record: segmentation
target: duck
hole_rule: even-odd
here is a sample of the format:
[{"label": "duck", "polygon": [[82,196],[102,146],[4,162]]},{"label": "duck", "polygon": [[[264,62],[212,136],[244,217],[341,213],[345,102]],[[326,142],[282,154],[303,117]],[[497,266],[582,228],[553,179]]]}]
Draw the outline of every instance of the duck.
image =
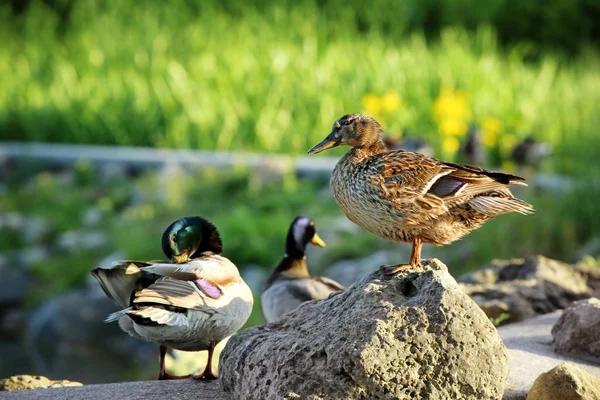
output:
[{"label": "duck", "polygon": [[384,142],[388,149],[394,150],[398,150],[400,149],[410,151],[418,152],[427,155],[433,155],[433,148],[425,141],[419,138],[412,136],[407,136],[403,134],[384,134],[383,137]]},{"label": "duck", "polygon": [[[120,309],[106,318],[105,322],[117,322],[122,330],[135,338],[157,343],[160,347],[160,365],[159,380],[191,378],[198,379],[216,379],[211,366],[215,345],[241,328],[250,316],[253,304],[252,292],[241,276],[236,266],[228,259],[222,256],[223,244],[217,228],[208,220],[198,215],[179,219],[168,226],[162,236],[162,250],[169,261],[150,261],[146,262],[126,260],[118,261],[107,267],[98,267],[91,271],[105,293]],[[199,351],[208,350],[208,363],[203,372],[186,376],[177,376],[165,371],[165,358],[168,348],[186,351]]]},{"label": "duck", "polygon": [[427,243],[439,246],[447,245],[463,237],[498,215],[514,212],[528,215],[534,211],[532,205],[513,196],[508,186],[527,186],[523,178],[505,173],[489,171],[476,166],[443,161],[419,153],[400,150],[388,150],[382,139],[382,127],[373,117],[360,114],[347,114],[334,122],[331,132],[324,139],[309,150],[307,154],[314,154],[343,145],[352,147],[337,163],[331,175],[330,184],[335,200],[343,212],[351,221],[381,238],[392,241],[413,243],[409,262],[390,266],[382,266],[386,274],[393,275],[403,270],[421,270],[424,266],[421,261],[422,244]]},{"label": "duck", "polygon": [[283,315],[307,301],[323,299],[327,299],[332,293],[337,293],[345,290],[344,286],[333,280],[325,277],[310,277],[305,255],[306,248],[309,243],[322,248],[327,245],[317,234],[314,222],[310,217],[302,216],[297,216],[291,223],[286,237],[285,254],[273,271],[266,283],[261,298],[263,315],[268,323],[281,319]]},{"label": "duck", "polygon": [[525,138],[514,147],[511,154],[512,159],[519,167],[536,166],[540,163],[542,159],[548,156],[552,153],[552,146],[548,143],[535,141],[537,140],[531,135]]}]

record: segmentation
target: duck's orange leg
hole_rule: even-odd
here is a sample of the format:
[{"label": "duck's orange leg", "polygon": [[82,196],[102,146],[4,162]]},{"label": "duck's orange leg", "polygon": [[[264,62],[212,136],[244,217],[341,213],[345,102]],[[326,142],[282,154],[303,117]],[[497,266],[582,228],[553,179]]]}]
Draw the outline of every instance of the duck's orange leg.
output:
[{"label": "duck's orange leg", "polygon": [[181,379],[184,379],[189,378],[189,375],[183,376],[174,375],[167,372],[165,368],[165,358],[167,350],[167,346],[161,345],[160,348],[160,372],[157,380]]},{"label": "duck's orange leg", "polygon": [[389,266],[384,266],[383,269],[386,275],[393,275],[401,271],[406,270],[413,269],[418,270],[422,268],[421,261],[421,257],[422,239],[416,235],[413,240],[413,243],[410,260],[409,264],[401,264]]},{"label": "duck's orange leg", "polygon": [[193,380],[194,379],[216,379],[216,377],[212,372],[212,361],[214,350],[216,346],[216,340],[215,342],[214,340],[210,342],[208,350],[208,359],[207,364],[203,372],[198,374],[192,375]]}]

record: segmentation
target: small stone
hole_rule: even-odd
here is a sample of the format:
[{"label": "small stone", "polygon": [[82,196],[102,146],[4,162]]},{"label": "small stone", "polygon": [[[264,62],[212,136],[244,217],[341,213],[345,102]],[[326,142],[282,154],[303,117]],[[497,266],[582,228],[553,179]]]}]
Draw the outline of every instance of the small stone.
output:
[{"label": "small stone", "polygon": [[574,354],[586,357],[592,357],[596,362],[600,362],[600,299],[594,298],[575,302],[565,309],[562,315],[556,324],[552,329],[552,334],[556,351],[562,354]]},{"label": "small stone", "polygon": [[562,363],[554,368],[540,375],[535,381],[527,396],[527,400],[600,400],[600,379],[592,375],[571,363]]},{"label": "small stone", "polygon": [[477,305],[462,292],[443,264],[433,259],[424,272],[406,271],[389,277],[373,265],[373,272],[342,293],[325,300],[306,302],[279,321],[247,329],[231,337],[220,357],[220,375],[223,389],[234,398],[263,399],[297,398],[306,399],[468,399],[501,399],[508,371],[506,350],[495,328]]},{"label": "small stone", "polygon": [[0,380],[0,391],[12,391],[36,389],[83,386],[83,383],[64,380],[51,380],[43,376],[22,375],[18,375],[3,379]]}]

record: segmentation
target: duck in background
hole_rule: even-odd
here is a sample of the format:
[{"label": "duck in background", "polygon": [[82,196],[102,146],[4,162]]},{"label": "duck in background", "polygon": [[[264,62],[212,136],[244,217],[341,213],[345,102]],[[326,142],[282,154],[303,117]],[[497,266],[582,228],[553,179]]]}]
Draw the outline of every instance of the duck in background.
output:
[{"label": "duck in background", "polygon": [[480,129],[475,124],[471,124],[467,132],[466,137],[460,148],[460,156],[470,164],[485,164],[487,161],[487,153],[485,147],[482,142]]},{"label": "duck in background", "polygon": [[520,167],[536,167],[542,159],[548,156],[552,153],[552,147],[549,143],[536,141],[533,136],[528,136],[515,146],[511,155],[514,162]]},{"label": "duck in background", "polygon": [[341,159],[333,170],[330,183],[334,197],[342,210],[351,221],[382,238],[398,242],[411,242],[413,246],[409,263],[385,267],[386,273],[391,275],[405,269],[421,269],[421,243],[444,245],[454,242],[496,216],[511,212],[526,214],[533,212],[533,207],[524,201],[514,197],[507,186],[514,185],[526,186],[523,178],[498,172],[492,172],[473,166],[442,161],[419,153],[400,150],[388,150],[382,138],[383,128],[373,117],[356,114],[344,116],[335,122],[329,135],[307,152],[313,154],[342,145],[353,147]]},{"label": "duck in background", "polygon": [[382,137],[387,148],[391,150],[404,150],[413,152],[417,152],[428,156],[432,156],[435,150],[425,141],[421,139],[417,138],[413,136],[409,136],[402,134],[386,134]]},{"label": "duck in background", "polygon": [[326,247],[325,243],[317,234],[313,220],[304,216],[298,216],[293,221],[288,231],[286,242],[286,253],[267,281],[261,297],[263,314],[268,323],[278,320],[286,313],[296,308],[301,304],[307,301],[328,298],[331,293],[343,291],[345,288],[334,280],[324,277],[310,277],[305,255],[306,246],[310,243],[319,247]]},{"label": "duck in background", "polygon": [[[121,309],[107,317],[106,322],[118,321],[122,330],[136,338],[160,344],[160,371],[158,379],[180,379],[189,377],[215,379],[211,366],[214,349],[217,343],[239,330],[250,316],[253,303],[251,290],[242,279],[235,265],[221,254],[223,248],[222,241],[216,227],[204,218],[195,216],[182,218],[172,223],[164,232],[162,238],[162,249],[171,262],[153,261],[149,262],[131,261],[119,261],[106,268],[96,268],[90,272],[99,282],[106,295]],[[165,357],[168,347],[184,351],[197,351],[208,350],[208,362],[204,372],[186,376],[175,376],[165,371]]]}]

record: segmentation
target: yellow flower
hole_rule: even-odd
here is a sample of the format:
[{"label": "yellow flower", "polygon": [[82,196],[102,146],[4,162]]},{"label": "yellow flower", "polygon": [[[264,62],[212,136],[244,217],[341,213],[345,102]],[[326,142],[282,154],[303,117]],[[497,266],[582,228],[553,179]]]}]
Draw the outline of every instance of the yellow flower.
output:
[{"label": "yellow flower", "polygon": [[482,143],[487,147],[492,147],[496,145],[498,136],[496,132],[491,131],[483,130],[482,137]]},{"label": "yellow flower", "polygon": [[452,136],[447,136],[449,137],[444,137],[442,141],[442,150],[445,156],[451,156],[455,154],[458,150],[460,146],[460,142],[457,138]]},{"label": "yellow flower", "polygon": [[363,96],[362,100],[363,112],[366,114],[373,116],[378,115],[382,107],[382,103],[381,99],[377,96],[372,94],[368,94]]},{"label": "yellow flower", "polygon": [[440,123],[438,127],[439,132],[443,135],[448,136],[463,136],[467,132],[468,128],[466,121],[458,119],[443,119]]},{"label": "yellow flower", "polygon": [[447,87],[442,87],[438,96],[434,103],[434,112],[438,120],[453,118],[451,119],[460,119],[465,120],[469,119],[471,113],[468,101],[468,94],[464,91],[455,91],[454,89]]},{"label": "yellow flower", "polygon": [[491,117],[485,117],[481,122],[481,127],[483,131],[491,132],[496,134],[501,132],[503,129],[503,125],[501,121],[495,118]]},{"label": "yellow flower", "polygon": [[382,110],[386,112],[390,112],[400,110],[403,106],[403,101],[397,93],[391,91],[387,91],[381,98],[380,102]]}]

